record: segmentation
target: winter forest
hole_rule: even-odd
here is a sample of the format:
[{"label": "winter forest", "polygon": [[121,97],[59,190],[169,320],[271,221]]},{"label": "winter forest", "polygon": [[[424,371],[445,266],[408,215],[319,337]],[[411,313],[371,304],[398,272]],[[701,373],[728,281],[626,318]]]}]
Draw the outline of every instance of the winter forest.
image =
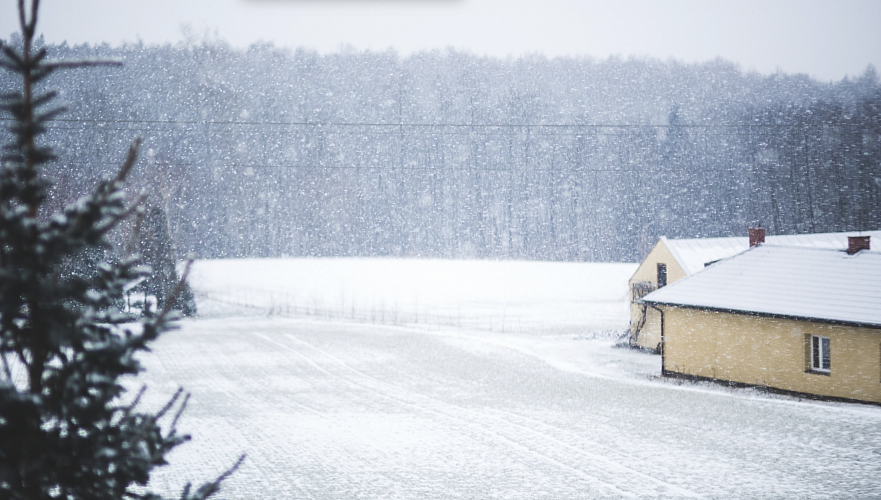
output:
[{"label": "winter forest", "polygon": [[[803,75],[750,73],[722,59],[697,65],[649,59],[546,58],[541,56],[497,59],[449,50],[408,55],[347,50],[328,55],[261,44],[239,51],[214,38],[172,45],[51,46],[53,56],[60,59],[119,59],[123,68],[82,69],[52,75],[47,86],[59,89],[69,111],[51,125],[47,139],[68,155],[50,168],[53,210],[76,199],[92,186],[95,178],[113,173],[133,137],[143,137],[143,157],[133,180],[149,192],[153,213],[164,220],[176,257],[383,256],[632,262],[642,257],[658,237],[706,237],[745,235],[747,226],[763,225],[771,235],[875,229],[881,227],[881,82],[871,66],[859,77],[826,84]],[[7,92],[16,84],[4,74],[0,91]]]}]

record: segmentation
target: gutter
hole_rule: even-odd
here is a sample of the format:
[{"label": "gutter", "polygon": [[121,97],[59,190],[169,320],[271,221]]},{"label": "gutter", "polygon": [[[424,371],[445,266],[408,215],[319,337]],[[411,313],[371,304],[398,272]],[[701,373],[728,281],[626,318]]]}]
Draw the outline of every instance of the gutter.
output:
[{"label": "gutter", "polygon": [[781,319],[846,326],[876,329],[881,329],[881,323],[865,323],[859,322],[792,315],[733,309],[720,307],[691,305],[685,304],[655,301],[643,301],[642,302],[647,304],[653,308],[660,311],[655,305],[675,307],[698,310],[716,312],[722,312],[734,314]]},{"label": "gutter", "polygon": [[665,323],[664,312],[663,310],[657,307],[651,302],[642,302],[656,310],[660,312],[660,321],[661,325],[660,332],[661,339],[660,346],[660,352],[662,363],[662,376],[666,376],[667,373],[665,367],[665,337],[664,332],[665,328],[664,323]]}]

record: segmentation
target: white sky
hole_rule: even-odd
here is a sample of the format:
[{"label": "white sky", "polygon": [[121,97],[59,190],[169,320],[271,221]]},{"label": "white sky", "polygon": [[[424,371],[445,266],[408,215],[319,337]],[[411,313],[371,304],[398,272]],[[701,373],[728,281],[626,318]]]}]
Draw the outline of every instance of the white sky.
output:
[{"label": "white sky", "polygon": [[[452,47],[500,57],[540,52],[548,56],[586,55],[598,58],[636,55],[695,62],[721,57],[736,62],[744,69],[769,73],[779,70],[789,73],[806,73],[825,81],[861,74],[870,63],[881,67],[881,0],[416,0],[43,0],[40,27],[49,41],[122,43],[142,40],[146,43],[174,42],[183,39],[183,25],[189,25],[197,33],[211,32],[240,48],[261,40],[289,47],[309,47],[325,53],[336,51],[347,44],[357,49],[385,50],[390,47],[405,55],[423,49]],[[17,29],[16,0],[0,0],[0,35],[4,38]]]}]

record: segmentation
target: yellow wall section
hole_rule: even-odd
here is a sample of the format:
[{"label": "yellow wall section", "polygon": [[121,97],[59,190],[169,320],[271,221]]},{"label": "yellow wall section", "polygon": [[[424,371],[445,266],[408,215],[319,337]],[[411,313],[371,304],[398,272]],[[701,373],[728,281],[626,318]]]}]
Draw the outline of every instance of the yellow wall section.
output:
[{"label": "yellow wall section", "polygon": [[[881,330],[744,315],[664,306],[665,370],[715,379],[776,388],[791,391],[881,403]],[[831,369],[830,376],[806,372],[806,334],[830,337]]]},{"label": "yellow wall section", "polygon": [[[660,312],[650,307],[646,306],[646,321],[640,330],[635,345],[649,349],[658,349],[661,339],[661,327]],[[642,312],[640,305],[631,303],[631,329],[635,328],[641,318]]]},{"label": "yellow wall section", "polygon": [[[632,290],[632,284],[636,282],[650,282],[657,286],[657,263],[665,263],[667,267],[667,283],[670,284],[685,277],[687,275],[663,241],[659,239],[655,245],[637,269],[629,282]],[[651,349],[657,348],[661,340],[661,332],[660,313],[650,307],[646,307],[646,323],[640,331],[636,344],[641,347]],[[631,331],[641,321],[642,309],[639,304],[634,304],[631,296]]]},{"label": "yellow wall section", "polygon": [[637,269],[633,276],[631,277],[630,282],[648,281],[657,284],[657,263],[665,263],[667,266],[667,279],[669,284],[685,277],[686,274],[666,245],[663,240],[659,240],[652,249]]}]

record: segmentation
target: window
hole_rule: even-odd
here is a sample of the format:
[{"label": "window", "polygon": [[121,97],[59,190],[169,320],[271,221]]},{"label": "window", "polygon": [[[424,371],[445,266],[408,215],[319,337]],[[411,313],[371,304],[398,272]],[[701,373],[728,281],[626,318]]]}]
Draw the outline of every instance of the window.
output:
[{"label": "window", "polygon": [[667,269],[665,263],[657,263],[657,283],[658,289],[667,285]]},{"label": "window", "polygon": [[830,343],[829,337],[813,336],[811,338],[811,368],[813,371],[826,372],[830,372],[831,368]]}]

